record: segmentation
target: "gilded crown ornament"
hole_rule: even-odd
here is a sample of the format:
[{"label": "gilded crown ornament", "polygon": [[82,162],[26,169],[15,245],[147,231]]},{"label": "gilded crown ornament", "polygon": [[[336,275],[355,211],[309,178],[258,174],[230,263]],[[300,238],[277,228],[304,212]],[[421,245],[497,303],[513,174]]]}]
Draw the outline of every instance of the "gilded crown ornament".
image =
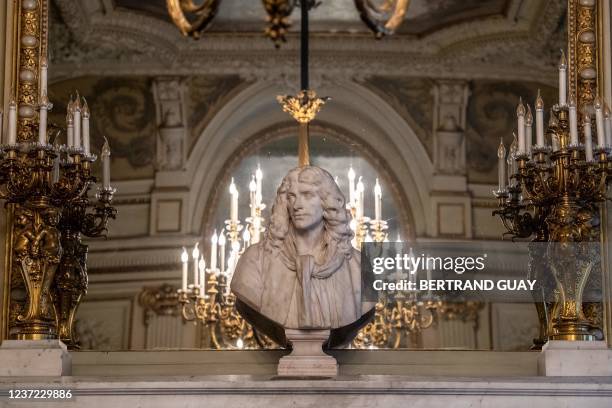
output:
[{"label": "gilded crown ornament", "polygon": [[321,108],[330,98],[328,97],[319,98],[314,90],[302,90],[295,96],[285,95],[277,96],[277,101],[281,104],[283,111],[289,113],[294,119],[300,123],[309,123],[314,119]]}]

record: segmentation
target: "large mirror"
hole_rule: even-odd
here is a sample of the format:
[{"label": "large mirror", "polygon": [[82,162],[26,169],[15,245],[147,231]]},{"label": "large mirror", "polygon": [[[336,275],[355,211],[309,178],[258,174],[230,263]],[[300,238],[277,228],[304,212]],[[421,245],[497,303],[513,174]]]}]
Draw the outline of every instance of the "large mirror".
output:
[{"label": "large mirror", "polygon": [[[264,27],[265,9],[237,1],[225,1],[216,20],[198,41],[182,37],[167,15],[164,1],[141,2],[129,0],[95,2],[50,1],[49,99],[54,104],[48,121],[65,126],[67,101],[78,91],[91,108],[91,148],[98,152],[106,137],[111,147],[111,182],[118,190],[113,200],[119,216],[109,224],[107,238],[88,240],[89,290],[78,311],[76,324],[81,350],[133,350],[167,348],[262,348],[237,315],[219,338],[211,342],[211,327],[201,321],[185,322],[177,289],[181,289],[183,247],[189,256],[189,284],[193,283],[191,257],[195,244],[210,268],[213,233],[227,232],[226,220],[231,217],[231,181],[238,192],[237,215],[244,227],[251,212],[250,184],[258,168],[262,171],[262,217],[265,222],[280,179],[297,164],[298,124],[278,106],[276,95],[295,93],[298,83],[297,23],[299,11],[291,15],[294,23],[280,49],[259,33]],[[310,125],[312,163],[330,171],[347,198],[351,194],[349,171],[364,185],[364,215],[375,216],[375,184],[379,180],[382,218],[387,224],[384,241],[465,243],[502,255],[489,272],[518,279],[525,278],[528,261],[527,243],[502,241],[504,226],[491,212],[497,208],[498,148],[500,140],[509,148],[516,123],[516,106],[520,96],[534,111],[538,88],[548,110],[557,99],[557,50],[564,47],[566,29],[564,7],[538,0],[515,11],[507,1],[413,1],[394,37],[377,42],[361,22],[352,1],[326,1],[312,13],[311,87],[320,95],[332,97]],[[414,321],[401,308],[402,320],[389,315],[383,324],[403,326],[402,341],[380,340],[351,344],[356,348],[482,349],[512,351],[529,350],[541,336],[543,318],[532,302],[491,302],[484,300],[424,310]],[[537,26],[537,41],[531,39],[527,27]],[[538,57],[525,59],[525,49],[537,50]],[[363,241],[376,239],[370,230]]]}]

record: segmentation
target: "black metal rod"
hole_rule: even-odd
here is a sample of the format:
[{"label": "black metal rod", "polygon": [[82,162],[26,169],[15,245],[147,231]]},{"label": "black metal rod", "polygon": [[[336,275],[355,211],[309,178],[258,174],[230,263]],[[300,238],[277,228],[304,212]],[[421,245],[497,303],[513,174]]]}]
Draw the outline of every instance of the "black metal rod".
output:
[{"label": "black metal rod", "polygon": [[300,47],[301,55],[301,64],[300,68],[301,76],[301,90],[307,90],[309,87],[308,56],[309,58],[309,23],[308,19],[309,11],[309,0],[301,0],[301,49]]}]

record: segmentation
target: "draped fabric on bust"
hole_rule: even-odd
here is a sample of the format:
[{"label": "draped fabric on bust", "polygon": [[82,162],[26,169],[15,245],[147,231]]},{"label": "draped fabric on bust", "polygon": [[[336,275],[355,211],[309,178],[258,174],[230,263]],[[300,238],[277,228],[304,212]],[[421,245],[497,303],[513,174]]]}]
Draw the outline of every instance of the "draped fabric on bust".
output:
[{"label": "draped fabric on bust", "polygon": [[297,253],[293,231],[289,231],[289,238],[284,240],[284,244],[279,254],[279,258],[286,267],[295,273],[297,282],[288,314],[288,323],[296,317],[298,326],[303,328],[310,327],[332,327],[335,323],[343,320],[342,315],[346,305],[342,305],[342,298],[336,295],[347,289],[341,285],[349,285],[351,281],[335,275],[343,266],[347,267],[347,257],[337,253],[337,247],[336,242],[328,237],[322,240],[321,247],[317,249],[317,256],[311,255],[291,255]]},{"label": "draped fabric on bust", "polygon": [[286,328],[298,329],[315,328],[337,328],[351,324],[361,317],[372,305],[361,304],[361,282],[360,253],[352,248],[349,255],[339,253],[336,243],[331,238],[322,240],[321,246],[314,251],[314,255],[298,255],[289,233],[282,247],[275,250],[266,249],[263,242],[248,247],[240,259],[231,282],[232,291],[244,302],[257,312]]}]

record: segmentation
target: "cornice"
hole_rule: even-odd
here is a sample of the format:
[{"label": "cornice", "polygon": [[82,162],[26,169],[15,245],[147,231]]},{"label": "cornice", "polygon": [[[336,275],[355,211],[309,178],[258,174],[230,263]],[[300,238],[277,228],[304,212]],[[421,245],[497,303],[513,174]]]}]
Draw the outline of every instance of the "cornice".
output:
[{"label": "cornice", "polygon": [[[445,77],[496,78],[537,77],[554,85],[554,71],[550,72],[549,56],[538,56],[540,44],[545,44],[554,31],[564,10],[562,0],[536,0],[528,2],[528,6],[516,7],[517,0],[508,15],[485,18],[452,25],[421,37],[401,35],[378,41],[367,35],[314,33],[311,41],[313,71],[325,72],[326,75],[346,77],[347,73],[364,76],[371,74]],[[53,60],[52,79],[60,79],[83,75],[101,75],[129,73],[157,75],[172,70],[173,74],[218,73],[236,73],[246,77],[278,77],[279,73],[288,74],[298,70],[296,58],[298,43],[296,35],[289,35],[289,41],[279,50],[275,50],[269,41],[259,33],[208,33],[199,41],[183,38],[171,24],[149,16],[120,10],[85,9],[81,1],[67,0],[54,0],[60,15],[71,34],[68,41],[77,42],[77,47],[66,44],[51,44],[56,50],[68,47],[78,55],[68,57],[62,52],[55,53],[58,57]],[[56,18],[51,24],[61,24]],[[80,69],[75,70],[75,61]]]}]

